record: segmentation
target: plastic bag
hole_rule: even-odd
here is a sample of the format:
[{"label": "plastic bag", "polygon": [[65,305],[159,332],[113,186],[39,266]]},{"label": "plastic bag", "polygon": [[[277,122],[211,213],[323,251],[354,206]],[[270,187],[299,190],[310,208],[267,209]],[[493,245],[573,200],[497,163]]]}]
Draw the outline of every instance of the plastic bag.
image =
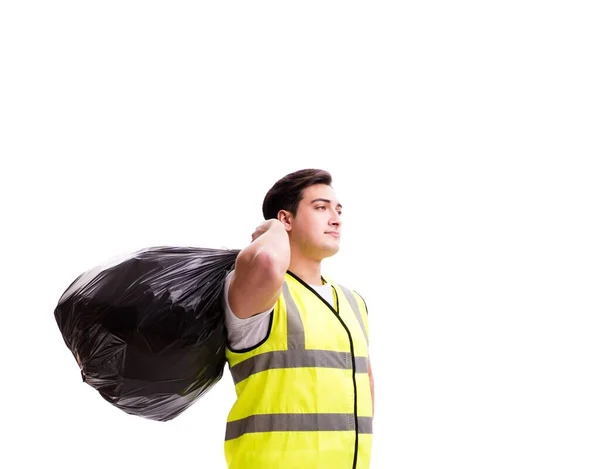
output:
[{"label": "plastic bag", "polygon": [[83,380],[97,390],[104,399],[125,412],[158,421],[171,420],[185,410],[222,378],[225,362],[226,328],[220,299],[226,275],[234,266],[238,250],[168,247],[157,247],[142,250],[116,262],[95,268],[80,275],[62,295],[53,313],[64,340],[79,365]]}]

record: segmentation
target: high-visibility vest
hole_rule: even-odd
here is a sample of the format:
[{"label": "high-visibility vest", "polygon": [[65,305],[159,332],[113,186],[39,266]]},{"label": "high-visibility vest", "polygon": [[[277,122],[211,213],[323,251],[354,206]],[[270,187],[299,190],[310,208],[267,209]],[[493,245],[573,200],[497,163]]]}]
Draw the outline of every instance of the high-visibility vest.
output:
[{"label": "high-visibility vest", "polygon": [[372,440],[372,403],[368,367],[368,325],[366,304],[360,295],[336,283],[329,282],[334,288],[334,308],[302,280],[288,270],[281,294],[271,315],[268,337],[256,346],[245,350],[226,350],[226,356],[234,383],[237,398],[227,418],[225,441],[225,458],[229,469],[367,469],[370,463]]}]

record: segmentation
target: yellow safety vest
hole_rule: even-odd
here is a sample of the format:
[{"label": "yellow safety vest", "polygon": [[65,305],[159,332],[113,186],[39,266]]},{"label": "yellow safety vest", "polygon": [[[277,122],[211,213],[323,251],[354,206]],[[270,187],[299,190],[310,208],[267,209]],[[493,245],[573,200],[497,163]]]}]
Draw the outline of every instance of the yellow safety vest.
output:
[{"label": "yellow safety vest", "polygon": [[335,309],[301,279],[288,270],[281,294],[271,314],[268,337],[256,346],[245,350],[226,350],[226,356],[235,386],[237,399],[228,415],[225,440],[225,457],[229,469],[367,469],[370,463],[372,440],[372,403],[368,369],[368,325],[366,304],[359,294],[333,282]]}]

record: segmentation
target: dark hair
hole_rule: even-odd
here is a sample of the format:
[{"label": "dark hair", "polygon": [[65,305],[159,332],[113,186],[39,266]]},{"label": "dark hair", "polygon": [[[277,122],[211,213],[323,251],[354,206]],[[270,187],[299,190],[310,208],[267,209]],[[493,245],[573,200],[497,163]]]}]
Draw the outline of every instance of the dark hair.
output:
[{"label": "dark hair", "polygon": [[279,210],[286,210],[295,215],[304,191],[307,187],[317,184],[331,185],[332,181],[332,177],[330,173],[326,171],[317,169],[303,169],[288,174],[276,182],[267,193],[264,199],[262,208],[263,216],[267,219],[276,218]]}]

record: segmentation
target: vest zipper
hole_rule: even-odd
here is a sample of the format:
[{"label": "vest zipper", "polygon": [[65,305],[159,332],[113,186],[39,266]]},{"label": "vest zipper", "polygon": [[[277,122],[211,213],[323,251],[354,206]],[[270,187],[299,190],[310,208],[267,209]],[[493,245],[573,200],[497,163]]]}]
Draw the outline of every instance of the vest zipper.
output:
[{"label": "vest zipper", "polygon": [[356,378],[356,364],[352,336],[347,326],[344,322],[339,313],[339,295],[333,284],[332,286],[335,296],[336,309],[330,304],[309,285],[300,278],[290,271],[288,270],[287,272],[319,298],[334,314],[338,319],[348,335],[352,362],[352,376],[354,395],[354,414],[355,436],[354,455],[352,469],[356,469],[357,464],[359,435],[358,430],[358,409],[357,411],[358,402]]},{"label": "vest zipper", "polygon": [[[352,363],[352,375],[354,395],[354,414],[355,436],[355,442],[354,455],[352,469],[356,469],[358,453],[358,441],[359,437],[358,428],[357,394],[356,373],[356,364],[354,351],[354,347],[351,334],[348,328],[339,314],[339,312],[330,307],[346,331],[349,339]],[[334,288],[336,296],[336,306],[339,311],[339,303],[337,290]]]}]

